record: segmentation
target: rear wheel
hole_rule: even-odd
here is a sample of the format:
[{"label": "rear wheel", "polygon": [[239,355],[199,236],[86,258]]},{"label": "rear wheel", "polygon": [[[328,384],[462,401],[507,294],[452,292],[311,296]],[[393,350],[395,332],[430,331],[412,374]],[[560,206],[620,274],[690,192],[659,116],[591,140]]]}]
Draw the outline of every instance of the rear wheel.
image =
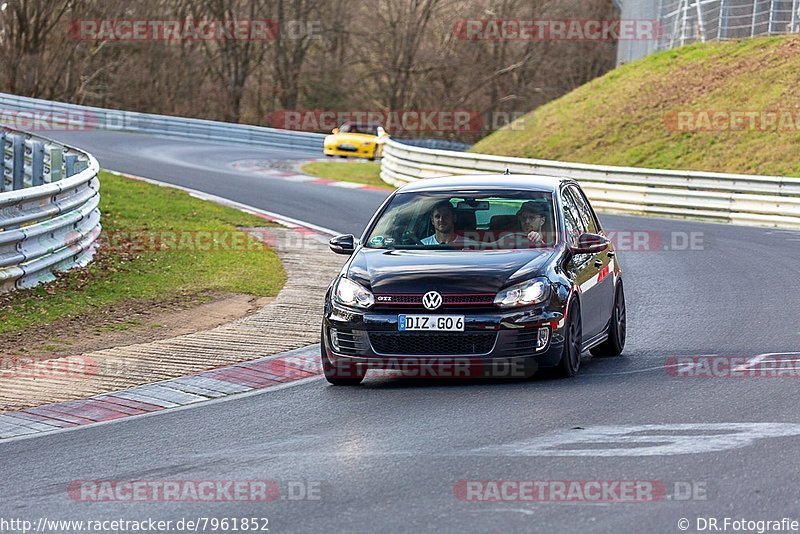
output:
[{"label": "rear wheel", "polygon": [[556,368],[556,375],[567,378],[576,376],[580,368],[582,348],[582,325],[580,311],[580,305],[577,300],[573,300],[570,304],[564,336],[564,346],[560,362]]},{"label": "rear wheel", "polygon": [[323,326],[320,343],[321,353],[321,361],[324,375],[326,379],[330,384],[338,386],[357,386],[362,382],[366,374],[366,370],[360,365],[353,364],[348,362],[346,365],[337,365],[330,361],[327,355],[325,330]]},{"label": "rear wheel", "polygon": [[622,284],[620,283],[616,293],[614,306],[609,326],[609,332],[608,339],[601,344],[591,349],[591,354],[596,357],[611,357],[620,355],[623,351],[626,339],[626,309],[624,293]]}]

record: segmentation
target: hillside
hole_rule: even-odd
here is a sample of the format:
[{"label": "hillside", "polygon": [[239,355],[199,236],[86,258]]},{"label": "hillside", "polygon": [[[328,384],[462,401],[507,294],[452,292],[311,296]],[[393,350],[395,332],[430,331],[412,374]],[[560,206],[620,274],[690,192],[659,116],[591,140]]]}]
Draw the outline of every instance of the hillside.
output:
[{"label": "hillside", "polygon": [[508,127],[485,138],[473,147],[474,152],[600,164],[800,176],[800,36],[763,38],[741,41],[690,45],[676,50],[662,52],[623,66],[535,110]]}]

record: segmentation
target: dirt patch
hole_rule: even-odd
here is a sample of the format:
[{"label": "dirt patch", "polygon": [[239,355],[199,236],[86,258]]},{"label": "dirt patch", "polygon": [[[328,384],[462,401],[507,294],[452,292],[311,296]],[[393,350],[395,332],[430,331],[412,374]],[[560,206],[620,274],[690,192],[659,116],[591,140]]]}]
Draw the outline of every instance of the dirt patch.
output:
[{"label": "dirt patch", "polygon": [[0,336],[0,355],[25,355],[45,359],[80,354],[100,350],[160,340],[211,329],[249,315],[271,302],[274,298],[231,293],[222,294],[184,295],[165,301],[136,301],[119,303],[106,310],[77,317],[65,319],[18,333]]}]

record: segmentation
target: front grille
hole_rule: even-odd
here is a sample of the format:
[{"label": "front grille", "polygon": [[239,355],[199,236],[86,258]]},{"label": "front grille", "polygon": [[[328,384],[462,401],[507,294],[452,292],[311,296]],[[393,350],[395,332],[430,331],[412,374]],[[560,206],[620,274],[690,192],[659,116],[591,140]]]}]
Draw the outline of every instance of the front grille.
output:
[{"label": "front grille", "polygon": [[451,295],[443,297],[443,305],[490,305],[494,303],[494,295]]},{"label": "front grille", "polygon": [[[416,304],[421,305],[422,299],[422,295],[381,295],[377,297],[378,303],[383,304]],[[381,300],[381,297],[391,300],[385,301]]]},{"label": "front grille", "polygon": [[426,332],[416,333],[399,333],[369,332],[369,338],[375,353],[386,355],[426,355],[430,356],[443,355],[481,355],[489,353],[495,344],[497,332],[460,333],[430,333]]},{"label": "front grille", "polygon": [[[493,306],[495,294],[452,294],[442,296],[442,307],[477,306]],[[423,294],[381,294],[376,296],[376,306],[397,306],[416,307],[423,308],[422,303]]]}]

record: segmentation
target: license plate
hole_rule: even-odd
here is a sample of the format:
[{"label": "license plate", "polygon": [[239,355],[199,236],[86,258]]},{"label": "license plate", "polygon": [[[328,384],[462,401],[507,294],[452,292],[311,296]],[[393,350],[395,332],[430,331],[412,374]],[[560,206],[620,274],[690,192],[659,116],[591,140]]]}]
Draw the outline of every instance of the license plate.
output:
[{"label": "license plate", "polygon": [[464,316],[448,315],[398,315],[398,331],[464,331]]},{"label": "license plate", "polygon": [[341,150],[346,151],[356,151],[356,146],[351,144],[341,144],[337,147]]}]

